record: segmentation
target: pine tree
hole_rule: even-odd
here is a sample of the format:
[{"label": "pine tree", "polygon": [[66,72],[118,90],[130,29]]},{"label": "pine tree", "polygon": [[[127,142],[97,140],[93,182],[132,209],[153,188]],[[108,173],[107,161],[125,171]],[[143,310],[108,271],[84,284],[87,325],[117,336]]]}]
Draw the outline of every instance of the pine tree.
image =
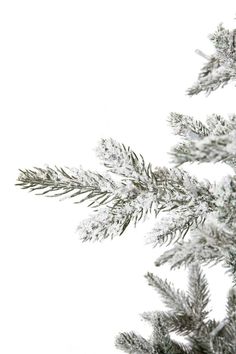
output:
[{"label": "pine tree", "polygon": [[[170,154],[173,164],[172,168],[153,167],[145,161],[142,155],[136,153],[130,148],[110,138],[100,140],[97,149],[97,155],[104,167],[105,173],[100,173],[73,168],[50,167],[21,170],[17,184],[22,188],[52,197],[72,198],[77,204],[86,201],[93,210],[92,215],[78,226],[78,232],[82,241],[99,241],[123,234],[130,223],[136,224],[152,213],[156,217],[160,214],[161,218],[147,236],[147,242],[155,246],[172,245],[155,261],[156,267],[167,263],[173,268],[184,266],[189,267],[189,287],[187,293],[176,289],[167,281],[148,273],[146,277],[150,285],[155,288],[169,310],[143,314],[143,318],[153,326],[153,335],[148,340],[134,333],[121,333],[116,340],[116,347],[130,354],[179,354],[183,353],[206,354],[236,354],[236,294],[234,286],[236,282],[236,244],[235,240],[236,224],[236,145],[236,115],[232,115],[227,118],[214,114],[208,117],[205,123],[192,117],[172,112],[168,118],[168,122],[174,133],[183,140],[171,149]],[[199,77],[197,84],[187,92],[191,95],[203,91],[210,92],[234,79],[235,75],[234,42],[235,31],[225,31],[221,25],[211,38],[216,48],[216,54],[210,58]],[[225,319],[220,322],[209,317],[209,293],[207,281],[199,266],[210,264],[221,263],[231,275],[233,284],[228,296]],[[212,183],[208,180],[200,181],[185,170],[182,165],[187,162],[192,163],[227,163],[232,169],[232,175],[226,176],[218,183]],[[187,345],[173,339],[172,332],[184,337]]]}]

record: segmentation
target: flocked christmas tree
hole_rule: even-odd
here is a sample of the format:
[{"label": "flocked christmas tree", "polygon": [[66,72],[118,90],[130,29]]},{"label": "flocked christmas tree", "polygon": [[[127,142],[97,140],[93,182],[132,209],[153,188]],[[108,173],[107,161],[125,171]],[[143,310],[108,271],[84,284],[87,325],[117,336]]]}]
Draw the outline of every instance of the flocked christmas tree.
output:
[{"label": "flocked christmas tree", "polygon": [[[83,241],[97,241],[121,235],[131,222],[135,224],[152,213],[156,216],[164,211],[164,215],[148,235],[148,242],[156,246],[172,244],[171,248],[164,252],[156,261],[156,267],[168,262],[172,268],[183,266],[189,267],[188,292],[175,289],[172,284],[150,273],[146,275],[149,284],[158,292],[168,310],[142,314],[143,318],[153,326],[152,338],[146,339],[133,332],[119,334],[116,339],[116,346],[125,352],[131,354],[179,354],[183,353],[206,354],[236,354],[236,290],[234,286],[236,282],[236,175],[227,176],[219,183],[211,183],[207,180],[199,181],[180,166],[186,162],[223,162],[230,165],[236,173],[236,115],[232,115],[227,118],[214,114],[208,117],[205,124],[191,117],[172,112],[167,120],[175,133],[181,137],[183,141],[172,148],[171,153],[174,168],[154,168],[145,162],[142,156],[112,139],[101,139],[96,152],[106,170],[104,174],[78,169],[50,167],[21,170],[17,184],[26,189],[50,196],[64,196],[73,199],[77,202],[88,201],[93,210],[91,217],[80,224],[78,228],[79,235]],[[208,58],[196,84],[187,92],[191,95],[204,91],[208,93],[236,78],[236,65],[235,32],[225,30],[221,25],[211,38],[216,48],[215,54]],[[209,316],[209,293],[207,280],[201,269],[200,264],[221,263],[232,277],[232,287],[228,295],[224,321],[216,321]],[[185,338],[185,343],[173,339],[172,332]]]}]

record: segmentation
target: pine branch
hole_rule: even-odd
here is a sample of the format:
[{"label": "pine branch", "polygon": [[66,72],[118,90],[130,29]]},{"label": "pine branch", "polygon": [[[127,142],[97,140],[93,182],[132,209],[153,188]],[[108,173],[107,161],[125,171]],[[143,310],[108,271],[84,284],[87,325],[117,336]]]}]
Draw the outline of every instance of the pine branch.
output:
[{"label": "pine branch", "polygon": [[232,176],[228,176],[224,177],[222,181],[216,185],[214,193],[216,198],[215,202],[217,213],[217,217],[220,223],[224,225],[233,233],[236,229],[236,217],[235,213],[236,205],[236,175]]},{"label": "pine branch", "polygon": [[183,315],[191,316],[191,311],[190,304],[188,300],[183,291],[174,289],[173,285],[166,280],[164,281],[160,278],[157,276],[155,276],[151,273],[147,273],[145,277],[147,278],[149,285],[153,287],[158,293],[161,297],[163,301],[164,304],[169,308],[174,308],[177,313]]},{"label": "pine branch", "polygon": [[189,276],[188,295],[194,319],[196,323],[205,326],[204,321],[209,313],[206,308],[209,303],[209,293],[208,284],[205,276],[202,272],[198,264],[195,264],[190,267],[189,272]]},{"label": "pine branch", "polygon": [[[171,155],[174,154],[174,163],[178,166],[186,162],[192,162],[194,161],[201,162],[201,156],[195,156],[200,153],[195,149],[196,147],[195,142],[198,142],[197,146],[201,145],[201,141],[208,141],[203,138],[208,136],[213,138],[213,145],[217,135],[226,137],[236,131],[236,115],[231,115],[226,119],[220,115],[214,114],[208,116],[205,125],[199,121],[195,120],[191,117],[182,115],[177,113],[172,113],[169,118],[169,122],[174,130],[174,133],[185,139],[185,141],[177,144],[172,148]],[[234,145],[236,144],[230,144],[226,147],[225,152],[228,158],[222,160],[236,171],[236,159],[234,156],[230,156],[230,152],[227,149],[235,150]],[[216,154],[221,161],[221,159],[217,149],[213,157],[212,158],[209,154],[207,162],[211,162],[211,158],[213,159],[212,162],[214,162],[215,156]],[[214,152],[214,146],[210,147],[211,152]],[[220,146],[220,148],[225,148]]]},{"label": "pine branch", "polygon": [[[211,114],[213,115],[208,116],[206,122],[209,129],[212,135],[226,135],[236,130],[236,115],[233,114],[228,116],[228,119],[226,119],[220,115],[216,114]],[[231,157],[231,158],[226,160],[225,163],[226,163],[230,166],[236,171],[236,159],[235,157]]]},{"label": "pine branch", "polygon": [[[154,246],[168,242],[177,241],[181,238],[184,238],[188,231],[196,228],[200,225],[204,223],[206,217],[215,207],[214,197],[211,191],[213,186],[207,181],[199,183],[196,179],[184,171],[176,168],[174,169],[167,170],[171,183],[177,191],[182,192],[182,199],[180,193],[175,200],[173,193],[169,202],[169,208],[163,208],[163,211],[168,211],[168,216],[161,219],[152,231],[148,235],[148,243],[150,243]],[[190,197],[186,199],[186,194]]]},{"label": "pine branch", "polygon": [[183,206],[179,206],[176,210],[169,213],[168,217],[162,218],[160,221],[148,235],[147,242],[154,246],[161,245],[168,242],[168,245],[174,241],[176,242],[184,238],[189,231],[196,229],[199,225],[203,224],[205,220],[207,215],[210,211],[207,203],[199,203],[199,206],[195,200],[195,206],[192,202]]},{"label": "pine branch", "polygon": [[209,135],[210,131],[201,121],[197,120],[196,120],[192,117],[172,112],[169,116],[167,120],[170,125],[172,128],[175,135],[179,135],[187,140],[197,140],[204,137]]},{"label": "pine branch", "polygon": [[[215,354],[215,352],[211,345],[211,343],[205,338],[195,336],[191,336],[189,339],[191,344],[192,349],[193,348],[192,352],[195,354]],[[220,351],[219,353],[221,353]]]},{"label": "pine branch", "polygon": [[231,160],[236,158],[236,129],[230,133],[225,135],[215,136],[210,136],[206,137],[199,141],[190,142],[187,144],[181,144],[173,147],[170,153],[172,157],[172,162],[179,166],[180,165],[186,162],[230,162]]},{"label": "pine branch", "polygon": [[132,220],[134,212],[132,210],[129,212],[121,209],[120,214],[116,209],[112,209],[105,207],[93,214],[87,219],[83,220],[77,228],[81,241],[101,241],[107,238],[111,238],[112,239],[116,236],[121,236],[128,226]]},{"label": "pine branch", "polygon": [[163,325],[161,318],[158,318],[155,322],[153,326],[153,332],[151,337],[151,341],[153,345],[154,349],[154,352],[161,353],[165,353],[167,354],[172,352],[174,348],[173,348],[171,339],[169,334],[167,330]]},{"label": "pine branch", "polygon": [[[139,157],[129,148],[110,139],[101,141],[100,155],[104,154],[104,162],[110,172],[121,174],[120,180],[113,180],[110,176],[81,169],[59,168],[36,168],[32,170],[22,170],[18,178],[18,185],[22,188],[48,196],[63,196],[63,198],[76,198],[76,202],[89,201],[89,206],[93,207],[95,212],[90,218],[81,223],[78,229],[82,240],[99,240],[117,235],[121,235],[131,222],[135,224],[153,212],[156,217],[162,210],[176,210],[185,207],[192,210],[195,203],[197,205],[205,199],[211,210],[212,196],[209,190],[209,183],[199,182],[183,170],[175,168],[171,169],[161,168],[152,169],[150,164],[145,164],[144,159]],[[192,219],[199,217],[193,214]]]},{"label": "pine branch", "polygon": [[220,87],[223,87],[230,82],[234,81],[236,78],[236,30],[230,31],[226,29],[220,24],[215,32],[211,35],[209,37],[213,44],[215,48],[215,53],[209,57],[205,55],[205,59],[208,61],[204,65],[199,75],[196,83],[192,87],[187,90],[187,94],[191,96],[199,93],[204,91],[208,94]]},{"label": "pine branch", "polygon": [[218,114],[213,114],[209,116],[208,116],[206,120],[206,121],[210,134],[207,135],[216,135],[216,136],[229,134],[231,132],[235,130],[236,130],[236,115],[229,115],[228,119],[226,119],[220,115]]},{"label": "pine branch", "polygon": [[124,332],[119,334],[116,338],[115,344],[117,348],[129,354],[191,354],[190,348],[186,345],[177,342],[171,339],[169,334],[163,326],[160,318],[158,318],[155,323],[154,326],[153,334],[149,340],[147,340],[141,336],[133,332],[128,333]]},{"label": "pine branch", "polygon": [[225,266],[227,270],[227,272],[231,275],[233,282],[233,283],[236,288],[236,251],[235,247],[232,247],[232,248],[229,252],[225,257]]},{"label": "pine branch", "polygon": [[116,339],[115,344],[118,349],[120,349],[129,354],[149,354],[153,353],[154,354],[153,347],[148,341],[141,336],[138,335],[133,332],[129,332],[131,333],[121,333]]},{"label": "pine branch", "polygon": [[189,345],[186,345],[182,343],[179,343],[172,339],[172,352],[171,350],[170,354],[174,353],[177,354],[192,354],[192,351]]},{"label": "pine branch", "polygon": [[[202,184],[201,193],[199,202],[192,199],[200,193],[200,186],[196,183],[194,184],[195,180],[187,177],[188,175],[179,170],[178,178],[175,170],[170,173],[167,169],[166,189],[160,189],[155,192],[142,191],[132,198],[121,199],[118,201],[118,197],[112,199],[117,201],[113,206],[106,206],[100,210],[96,210],[96,214],[81,223],[78,228],[79,233],[82,240],[101,240],[108,237],[112,238],[116,235],[120,235],[124,232],[128,225],[132,222],[136,225],[139,220],[146,217],[148,213],[154,212],[156,217],[161,210],[166,210],[170,207],[179,211],[176,217],[181,218],[182,205],[186,204],[186,209],[189,215],[188,226],[185,219],[182,229],[179,227],[182,225],[177,221],[172,237],[159,237],[158,242],[162,243],[173,240],[177,232],[183,231],[186,233],[186,228],[194,221],[196,225],[204,220],[204,217],[208,210],[208,206],[200,201],[205,198],[211,199],[211,195],[207,189],[207,185]],[[175,187],[176,182],[180,183],[180,179],[186,185]],[[189,186],[191,186],[193,197],[189,193]],[[154,232],[156,243],[158,236]],[[210,209],[211,201],[208,201]],[[183,194],[177,195],[179,191]],[[168,178],[172,178],[169,183]]]},{"label": "pine branch", "polygon": [[225,329],[228,341],[231,347],[231,353],[236,353],[236,289],[232,288],[229,293],[228,295],[226,308],[227,312],[227,319]]},{"label": "pine branch", "polygon": [[28,189],[32,192],[37,191],[39,195],[46,195],[52,197],[66,196],[68,198],[73,198],[85,195],[84,199],[79,199],[79,203],[85,200],[92,200],[95,207],[112,201],[114,197],[114,193],[117,188],[116,184],[109,177],[89,171],[85,171],[82,169],[72,169],[66,168],[66,169],[55,167],[54,169],[50,167],[40,168],[35,167],[35,170],[20,170],[20,174],[18,178],[18,182],[16,185],[20,186],[23,189]]},{"label": "pine branch", "polygon": [[216,57],[212,56],[208,63],[204,65],[198,77],[198,82],[194,83],[192,87],[187,90],[187,94],[190,96],[196,95],[204,91],[208,95],[213,91],[221,87],[222,88],[228,84],[231,80],[235,80],[235,75],[234,70],[231,70],[227,67],[222,67],[219,63],[218,59]]},{"label": "pine branch", "polygon": [[174,313],[171,311],[157,311],[153,312],[146,312],[141,315],[144,320],[148,322],[153,326],[154,326],[158,319],[160,319],[164,326],[169,332],[173,332],[180,335],[187,335],[193,332],[194,330],[194,324],[192,320],[192,319],[193,318],[185,313],[178,314],[180,313]]},{"label": "pine branch", "polygon": [[184,242],[179,242],[170,249],[166,251],[156,260],[155,265],[158,266],[167,263],[171,264],[171,268],[178,268],[181,266],[187,266],[193,263],[197,262],[204,264],[223,262],[225,263],[229,262],[228,258],[235,248],[235,243],[233,233],[221,228],[206,221],[203,226],[198,226],[195,230],[191,231],[189,240]]},{"label": "pine branch", "polygon": [[[213,319],[209,319],[209,311],[206,309],[209,304],[209,296],[208,283],[198,264],[193,264],[189,270],[189,283],[187,293],[177,290],[168,282],[150,273],[146,275],[150,285],[156,290],[161,297],[164,303],[169,309],[168,311],[163,311],[145,312],[141,317],[153,326],[153,333],[149,339],[145,339],[136,335],[130,334],[123,334],[119,337],[118,344],[124,342],[124,335],[128,342],[123,346],[119,346],[119,348],[129,353],[146,353],[150,354],[163,353],[168,353],[175,354],[179,353],[206,354],[236,354],[236,296],[235,289],[230,290],[227,303],[227,310],[226,317],[220,322]],[[174,341],[171,337],[171,333],[177,334],[187,341],[188,345],[184,345],[179,341]],[[142,342],[142,349],[138,351],[141,346]],[[132,344],[132,337],[134,339]]]},{"label": "pine branch", "polygon": [[135,153],[131,148],[124,145],[110,138],[111,139],[101,139],[96,149],[97,155],[100,160],[107,169],[111,172],[132,179],[141,183],[147,184],[151,183],[156,182],[156,178],[152,170],[151,164],[146,164],[142,155]]}]

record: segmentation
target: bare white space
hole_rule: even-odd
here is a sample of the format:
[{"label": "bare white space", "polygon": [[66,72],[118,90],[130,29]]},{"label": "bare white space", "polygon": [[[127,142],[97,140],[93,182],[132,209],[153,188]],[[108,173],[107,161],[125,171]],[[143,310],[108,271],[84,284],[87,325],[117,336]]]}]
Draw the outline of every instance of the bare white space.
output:
[{"label": "bare white space", "polygon": [[[204,119],[209,113],[221,113],[225,115],[236,112],[235,89],[233,85],[218,90],[208,97],[203,94],[189,99],[185,91],[195,80],[204,60],[193,52],[197,47],[209,55],[213,49],[207,37],[221,21],[230,28],[235,28],[236,1],[145,0],[112,0],[22,1],[2,0],[0,4],[0,114],[1,172],[0,176],[1,220],[0,263],[0,354],[115,354],[120,352],[114,346],[114,338],[121,331],[134,330],[146,336],[151,330],[139,319],[139,313],[163,308],[158,296],[147,284],[143,276],[148,270],[170,279],[179,287],[186,284],[186,274],[183,270],[170,273],[166,267],[155,269],[154,262],[161,250],[145,245],[145,235],[150,228],[149,223],[141,224],[135,229],[130,227],[123,236],[97,244],[82,244],[75,231],[77,226],[91,211],[84,205],[75,205],[70,201],[63,202],[33,195],[14,186],[19,168],[29,168],[46,164],[61,166],[82,166],[94,170],[99,168],[93,149],[101,137],[112,137],[132,147],[154,165],[169,166],[168,149],[176,141],[166,123],[169,112],[176,111]],[[217,317],[223,317],[225,296],[230,284],[221,269],[215,267],[208,272],[212,293],[212,306]],[[190,170],[201,178],[217,179],[231,171],[222,165],[194,166]]]}]

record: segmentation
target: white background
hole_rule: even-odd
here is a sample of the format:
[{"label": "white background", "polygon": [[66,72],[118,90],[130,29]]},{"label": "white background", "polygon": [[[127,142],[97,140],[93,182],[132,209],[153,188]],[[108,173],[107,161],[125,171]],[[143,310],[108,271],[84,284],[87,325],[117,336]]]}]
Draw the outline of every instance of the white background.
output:
[{"label": "white background", "polygon": [[[19,169],[45,165],[80,166],[96,170],[98,166],[93,149],[100,137],[112,137],[130,146],[155,165],[169,165],[168,151],[174,140],[165,120],[169,112],[176,111],[202,118],[211,113],[235,113],[235,87],[231,85],[207,97],[203,94],[190,99],[184,92],[195,80],[204,60],[193,52],[197,47],[210,55],[212,48],[206,36],[221,22],[230,28],[235,28],[236,1],[186,1],[129,0],[63,1],[19,1],[3,0],[0,5],[1,137],[1,187],[0,306],[0,353],[5,354],[108,354],[121,352],[114,348],[114,336],[121,331],[135,330],[144,335],[151,331],[140,319],[138,313],[162,308],[155,292],[147,285],[143,276],[148,270],[172,280],[179,286],[185,283],[186,273],[181,271],[169,274],[166,268],[155,269],[153,265],[159,251],[145,244],[145,234],[150,228],[148,224],[141,224],[135,229],[129,228],[123,237],[97,244],[82,244],[75,232],[77,224],[91,212],[84,206],[75,205],[69,201],[62,202],[33,195],[14,186]],[[224,300],[230,283],[217,267],[208,272],[213,292],[212,301],[216,316],[222,317],[224,313]],[[215,179],[230,171],[221,165],[191,168],[197,176]]]}]

